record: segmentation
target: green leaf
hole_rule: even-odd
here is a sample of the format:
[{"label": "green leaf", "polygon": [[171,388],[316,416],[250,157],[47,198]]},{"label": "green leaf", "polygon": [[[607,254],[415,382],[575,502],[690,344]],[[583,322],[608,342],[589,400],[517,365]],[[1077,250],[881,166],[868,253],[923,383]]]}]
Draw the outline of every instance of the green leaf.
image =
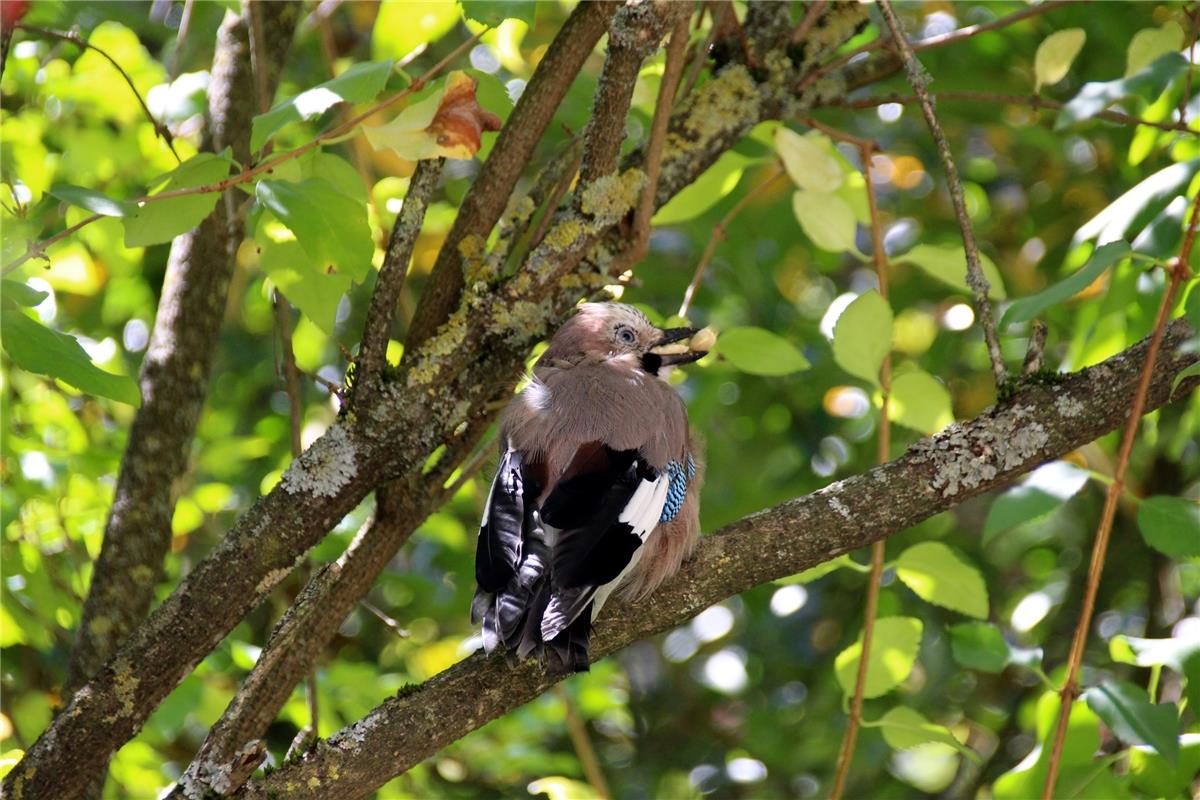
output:
[{"label": "green leaf", "polygon": [[984,622],[969,622],[954,625],[949,628],[952,654],[956,662],[967,668],[990,673],[999,673],[1010,664],[1012,652],[1010,646],[999,629],[995,625]]},{"label": "green leaf", "polygon": [[891,349],[893,332],[893,315],[888,302],[875,290],[869,290],[850,303],[839,317],[835,326],[832,347],[835,362],[845,371],[879,387],[879,372],[885,358]]},{"label": "green leaf", "polygon": [[[155,202],[143,202],[127,215],[124,222],[126,247],[140,247],[169,241],[176,237],[193,229],[211,213],[219,197],[219,191],[178,197]],[[202,186],[220,181],[228,176],[231,160],[223,154],[199,153],[186,161],[168,175],[166,183],[159,193]]]},{"label": "green leaf", "polygon": [[1148,225],[1153,222],[1174,199],[1185,192],[1189,184],[1200,169],[1200,158],[1170,165],[1146,178],[1119,197],[1079,229],[1072,240],[1074,244],[1094,239],[1105,243],[1118,239],[1132,240]]},{"label": "green leaf", "polygon": [[[970,289],[966,279],[967,269],[965,252],[961,247],[950,245],[917,245],[905,254],[896,258],[896,262],[906,262],[914,264],[930,275],[946,284],[969,294]],[[990,285],[988,296],[994,300],[1002,300],[1006,298],[1004,282],[995,264],[985,254],[979,253],[980,263],[982,270]]]},{"label": "green leaf", "polygon": [[1176,390],[1181,383],[1186,379],[1200,375],[1200,362],[1196,362],[1177,373],[1172,382],[1171,396],[1173,397]]},{"label": "green leaf", "polygon": [[737,152],[727,151],[694,182],[678,193],[653,216],[652,223],[657,226],[674,224],[692,219],[707,211],[734,191],[742,177],[745,169],[753,160]]},{"label": "green leaf", "polygon": [[104,216],[115,217],[123,217],[127,215],[135,208],[134,204],[109,197],[99,192],[82,187],[68,184],[54,184],[46,192],[63,201]]},{"label": "green leaf", "polygon": [[0,282],[0,297],[21,306],[34,307],[40,304],[48,296],[47,292],[37,290],[25,284],[5,279]]},{"label": "green leaf", "polygon": [[[919,649],[923,626],[919,619],[908,617],[883,617],[875,621],[872,645],[868,660],[863,696],[868,699],[882,696],[903,682],[911,672]],[[853,694],[862,647],[861,633],[856,642],[838,654],[835,660],[835,675],[847,698]]]},{"label": "green leaf", "polygon": [[320,178],[309,178],[296,183],[281,181],[259,181],[256,191],[259,201],[293,232],[304,251],[319,263],[325,272],[340,272],[361,283],[369,273],[374,249],[365,206],[340,191],[330,182]]},{"label": "green leaf", "polygon": [[497,28],[505,19],[518,19],[533,27],[537,4],[536,0],[460,0],[460,5],[465,18]]},{"label": "green leaf", "polygon": [[1098,279],[1108,268],[1130,253],[1130,245],[1124,241],[1113,241],[1098,247],[1084,265],[1066,278],[1034,295],[1016,300],[1005,312],[1001,321],[1002,325],[1027,321],[1033,319],[1046,309],[1070,299],[1085,289]]},{"label": "green leaf", "polygon": [[719,337],[714,349],[739,370],[751,374],[767,376],[781,376],[810,368],[808,361],[791,342],[776,334],[758,327],[737,327],[724,332]]},{"label": "green leaf", "polygon": [[259,265],[286,298],[322,330],[329,334],[334,332],[337,309],[342,299],[352,286],[352,278],[341,272],[328,273],[294,240],[278,242],[260,240],[260,256]]},{"label": "green leaf", "polygon": [[1092,117],[1122,99],[1134,96],[1153,102],[1187,66],[1187,61],[1180,53],[1172,52],[1158,57],[1147,67],[1130,77],[1104,82],[1088,82],[1061,110],[1055,124],[1055,129],[1060,130]]},{"label": "green leaf", "polygon": [[1152,748],[1141,744],[1129,749],[1129,770],[1134,787],[1150,797],[1165,798],[1184,796],[1184,792],[1200,772],[1200,733],[1188,733],[1179,737],[1179,758],[1177,764],[1171,765]]},{"label": "green leaf", "polygon": [[816,247],[832,252],[857,251],[855,245],[857,225],[854,211],[846,200],[836,194],[805,190],[799,190],[793,194],[793,211],[804,232]]},{"label": "green leaf", "polygon": [[1036,51],[1034,68],[1036,81],[1035,92],[1039,91],[1042,86],[1055,84],[1064,78],[1086,39],[1086,32],[1080,28],[1070,28],[1053,33],[1043,40]]},{"label": "green leaf", "polygon": [[896,376],[892,381],[889,408],[890,418],[897,423],[926,434],[935,433],[954,421],[950,396],[945,386],[933,376],[922,370],[913,370]]},{"label": "green leaf", "polygon": [[1127,49],[1127,64],[1124,77],[1128,78],[1140,72],[1164,54],[1181,51],[1184,40],[1184,31],[1177,21],[1169,20],[1159,28],[1148,28],[1138,31],[1131,39]]},{"label": "green leaf", "polygon": [[1121,740],[1131,744],[1143,744],[1152,747],[1172,764],[1178,763],[1179,754],[1179,720],[1174,705],[1169,703],[1152,704],[1146,691],[1141,687],[1126,681],[1107,681],[1100,686],[1090,688],[1083,694],[1087,704]]},{"label": "green leaf", "polygon": [[988,544],[995,535],[1055,510],[1063,504],[1062,500],[1038,488],[1027,486],[1018,486],[997,497],[990,507],[982,535],[983,544]]},{"label": "green leaf", "polygon": [[809,569],[788,577],[778,579],[773,582],[780,585],[795,584],[807,584],[841,568],[859,569],[859,565],[851,559],[847,553],[831,560],[823,562]]},{"label": "green leaf", "polygon": [[1172,558],[1187,558],[1200,557],[1200,503],[1179,497],[1167,496],[1154,496],[1142,500],[1138,509],[1137,522],[1143,538],[1150,547]]},{"label": "green leaf", "polygon": [[895,565],[897,577],[920,597],[928,602],[984,620],[988,614],[988,596],[985,582],[978,570],[940,542],[922,542],[907,548],[900,556]]},{"label": "green leaf", "polygon": [[433,44],[461,21],[461,13],[457,4],[451,0],[430,0],[426,2],[398,2],[393,1],[381,3],[372,33],[371,48],[372,58],[376,60],[388,59],[402,60],[419,47]]},{"label": "green leaf", "polygon": [[879,727],[886,743],[894,749],[902,750],[929,743],[937,743],[946,745],[977,760],[977,755],[960,743],[946,727],[932,723],[919,712],[906,706],[900,706],[890,710],[878,720],[870,723],[864,722],[865,727]]},{"label": "green leaf", "polygon": [[798,188],[818,192],[834,192],[842,185],[844,178],[842,167],[831,154],[828,137],[816,132],[803,136],[781,125],[775,132],[775,146],[789,176]]},{"label": "green leaf", "polygon": [[130,377],[112,374],[97,367],[74,337],[49,329],[22,312],[14,305],[8,303],[0,317],[0,335],[3,341],[3,347],[16,365],[26,371],[58,379],[84,392],[105,397],[135,406],[140,405],[140,393],[136,382]]},{"label": "green leaf", "polygon": [[259,151],[275,133],[288,124],[317,117],[336,104],[343,102],[366,102],[375,99],[383,89],[391,72],[392,61],[386,60],[355,64],[336,77],[307,90],[294,97],[283,100],[266,112],[254,117],[252,123],[250,148],[253,153]]}]

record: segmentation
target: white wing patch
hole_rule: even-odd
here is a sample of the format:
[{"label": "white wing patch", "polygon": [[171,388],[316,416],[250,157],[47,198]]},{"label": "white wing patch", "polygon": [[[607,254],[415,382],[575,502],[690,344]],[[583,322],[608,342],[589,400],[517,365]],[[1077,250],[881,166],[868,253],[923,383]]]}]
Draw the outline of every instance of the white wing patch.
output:
[{"label": "white wing patch", "polygon": [[665,470],[656,479],[642,481],[619,516],[617,521],[630,525],[634,532],[644,542],[649,534],[657,524],[660,518],[665,504],[670,482],[669,476]]}]

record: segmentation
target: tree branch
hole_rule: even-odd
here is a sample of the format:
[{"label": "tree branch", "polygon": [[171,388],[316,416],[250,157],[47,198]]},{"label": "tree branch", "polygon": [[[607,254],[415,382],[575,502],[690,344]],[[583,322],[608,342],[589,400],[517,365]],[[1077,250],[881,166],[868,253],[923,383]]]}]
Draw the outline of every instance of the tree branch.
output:
[{"label": "tree branch", "polygon": [[972,292],[992,367],[994,379],[997,390],[1004,385],[1007,376],[993,319],[989,298],[990,285],[983,272],[970,218],[966,208],[963,189],[947,140],[933,109],[927,86],[930,77],[917,59],[904,33],[889,0],[879,0],[878,6],[892,35],[892,39],[903,61],[908,78],[917,96],[946,173],[948,188],[957,217],[964,245],[967,268],[966,281]]},{"label": "tree branch", "polygon": [[[227,215],[225,205],[220,203],[197,229],[174,240],[154,328],[139,379],[143,403],[134,417],[100,554],[97,561],[69,667],[67,690],[74,691],[98,668],[148,611],[171,539],[172,487],[187,469],[188,453],[206,392],[214,354],[214,344],[224,311],[229,281],[235,265],[234,251],[241,238],[241,224]],[[211,122],[206,135],[205,150],[232,146],[238,158],[247,156],[253,92],[245,19],[229,16],[219,34],[213,81],[209,91]],[[290,40],[297,16],[294,4],[276,4],[268,16],[273,82]]]},{"label": "tree branch", "polygon": [[[769,581],[794,574],[898,532],[977,495],[1001,487],[1044,462],[1063,455],[1122,425],[1150,345],[1146,339],[1115,357],[1049,386],[1030,384],[1011,400],[968,422],[957,423],[912,445],[902,457],[812,494],[751,515],[702,539],[695,555],[671,581],[639,603],[610,602],[592,639],[592,653],[598,659],[649,635],[668,630],[715,603]],[[405,689],[357,722],[318,744],[309,755],[245,786],[239,799],[361,797],[463,736],[536,697],[564,676],[552,675],[532,659],[511,667],[503,657],[486,657],[478,652],[418,687]],[[1166,403],[1173,376],[1198,359],[1182,347],[1194,333],[1183,319],[1169,325],[1149,388],[1146,411]],[[1200,378],[1190,378],[1180,386],[1184,395],[1200,385]]]},{"label": "tree branch", "polygon": [[426,211],[441,175],[445,158],[421,160],[409,182],[409,188],[401,209],[394,223],[367,313],[360,345],[355,378],[355,398],[362,397],[358,387],[369,386],[378,380],[386,363],[386,353],[395,309],[404,286],[415,243],[422,228]]},{"label": "tree branch", "polygon": [[434,333],[456,307],[463,288],[463,259],[459,246],[470,237],[485,239],[500,217],[540,138],[595,45],[606,31],[608,21],[619,5],[615,2],[586,2],[577,6],[553,41],[531,77],[487,159],[463,201],[450,232],[441,249],[412,321],[406,341],[406,352],[414,350]]}]

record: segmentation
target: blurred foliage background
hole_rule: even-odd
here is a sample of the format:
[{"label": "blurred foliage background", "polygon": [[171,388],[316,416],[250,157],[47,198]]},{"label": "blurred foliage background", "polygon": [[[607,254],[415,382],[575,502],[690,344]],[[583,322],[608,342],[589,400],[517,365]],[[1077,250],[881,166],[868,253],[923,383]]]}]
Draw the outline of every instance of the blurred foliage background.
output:
[{"label": "blurred foliage background", "polygon": [[[860,632],[865,575],[842,568],[815,579],[759,587],[568,681],[566,692],[585,720],[614,794],[620,797],[818,797],[827,792],[845,716],[832,662]],[[695,324],[763,327],[794,343],[812,365],[807,372],[761,377],[713,357],[686,371],[677,385],[706,444],[705,531],[872,466],[878,413],[872,388],[836,366],[829,343],[837,313],[877,282],[868,260],[815,248],[796,222],[786,181],[776,181],[732,221],[692,305]],[[0,749],[8,761],[32,743],[54,713],[133,409],[14,368],[5,357],[0,432],[3,446]],[[938,110],[963,174],[969,211],[984,252],[997,264],[1010,298],[1036,293],[1084,262],[1075,232],[1123,193],[1174,163],[1196,172],[1197,136],[1093,120],[1056,131],[1056,113],[1014,103],[942,102]],[[63,182],[131,198],[176,164],[113,68],[95,53],[18,32],[1,81],[4,262],[86,214],[45,193]],[[925,624],[916,665],[893,693],[866,703],[869,720],[903,703],[948,729],[982,757],[973,762],[943,743],[894,750],[876,729],[863,731],[851,778],[850,796],[1005,796],[1000,778],[1036,748],[1042,681],[1031,668],[968,669],[953,657],[949,630],[963,615],[922,601],[888,569],[878,614],[916,616]],[[347,619],[318,670],[322,736],[354,721],[405,684],[426,680],[476,647],[468,622],[475,530],[491,463],[413,536],[369,596],[401,633],[362,606]],[[267,280],[249,244],[240,253],[208,401],[173,518],[174,540],[160,593],[163,597],[290,462],[287,415]],[[888,541],[889,558],[923,540],[947,543],[985,578],[989,617],[1015,648],[1042,648],[1047,671],[1065,660],[1104,486],[1059,464],[1027,486],[1055,498],[1033,517],[987,523],[996,495],[970,501]],[[104,219],[50,248],[49,264],[27,263],[14,277],[50,295],[34,309],[41,323],[77,336],[95,363],[134,376],[148,343],[169,245],[125,248],[118,219]],[[184,159],[196,150],[216,27],[233,2],[192,2],[187,37],[178,38],[184,3],[36,1],[24,22],[78,32],[114,56],[172,131]],[[1194,3],[1124,2],[1065,6],[1013,26],[920,54],[938,90],[1033,95],[1035,52],[1048,33],[1077,26],[1088,36],[1070,71],[1041,94],[1066,102],[1087,82],[1121,78],[1134,32],[1175,23],[1193,40]],[[189,676],[113,760],[107,797],[150,798],[179,775],[249,668],[271,628],[301,584],[294,575]],[[552,692],[468,737],[380,790],[379,797],[515,797],[546,777],[584,778],[566,729],[564,695]],[[1084,679],[1113,675],[1145,685],[1151,672],[1110,658],[1109,645],[1119,635],[1200,640],[1200,553],[1170,557],[1144,544],[1132,499],[1119,512]],[[408,72],[417,76],[475,29],[456,3],[346,2],[327,13],[309,2],[278,93],[290,97],[363,60],[412,57]],[[818,110],[822,122],[880,143],[874,171],[889,254],[959,240],[936,153],[916,106]],[[896,364],[914,363],[944,381],[957,419],[973,418],[996,398],[968,296],[898,261],[890,270]],[[775,167],[772,126],[764,126],[715,167],[713,187],[674,205],[622,299],[673,315],[716,223]],[[1112,355],[1147,334],[1164,285],[1162,271],[1128,258],[1079,296],[1046,312],[1050,369],[1076,369]],[[1131,461],[1131,494],[1200,498],[1200,404],[1194,396],[1148,416]],[[570,10],[567,2],[541,2],[529,20],[508,19],[469,54],[484,106],[504,115]],[[300,316],[295,333],[296,358],[304,372],[340,382],[346,366],[338,346],[355,347],[374,276],[339,300],[332,333]],[[360,137],[332,149],[355,164],[365,183],[377,262],[414,164],[371,149]],[[417,248],[401,314],[409,314],[478,162],[451,162]],[[1104,763],[1074,796],[1184,796],[1200,747],[1193,710],[1177,780],[1160,792],[1137,781],[1136,751]],[[1020,10],[1018,2],[921,2],[899,6],[913,35],[934,35]],[[542,163],[586,124],[603,53],[599,47],[567,96],[534,161]],[[1125,102],[1132,113],[1165,121],[1182,101],[1195,119],[1200,107],[1182,76],[1159,95]],[[1171,195],[1150,210],[1150,220],[1169,220],[1139,251],[1158,261],[1177,253],[1182,216]],[[644,69],[628,124],[627,148],[643,139],[653,108],[662,53]],[[338,404],[318,382],[305,381],[303,441],[309,443],[335,418]],[[301,689],[269,732],[275,759],[309,719]],[[314,564],[336,559],[369,512],[369,503],[350,514],[311,554]],[[1111,472],[1116,440],[1111,435],[1073,454],[1069,461],[1103,476]],[[279,150],[304,143],[338,110],[313,123],[289,126],[276,137]],[[1010,364],[1025,352],[1025,326],[1001,331]],[[1168,701],[1184,692],[1183,678],[1167,669],[1158,692]],[[581,790],[577,783],[553,781],[535,786],[561,799]],[[900,75],[857,94],[910,92]],[[1097,747],[1119,751],[1109,732],[1092,722]],[[898,426],[893,455],[921,435]],[[869,230],[858,226],[858,248],[870,251]],[[872,24],[848,48],[879,34]],[[1194,197],[1195,180],[1175,192]]]}]

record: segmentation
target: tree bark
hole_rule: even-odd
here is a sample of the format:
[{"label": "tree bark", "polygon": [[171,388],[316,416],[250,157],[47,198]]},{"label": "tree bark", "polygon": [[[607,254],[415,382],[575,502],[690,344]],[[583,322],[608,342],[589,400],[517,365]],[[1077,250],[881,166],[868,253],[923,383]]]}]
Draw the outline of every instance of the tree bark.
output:
[{"label": "tree bark", "polygon": [[[1148,339],[1096,366],[1064,377],[1058,384],[1031,383],[1006,402],[969,421],[957,423],[910,446],[904,455],[869,471],[747,517],[706,537],[681,572],[648,598],[637,603],[614,602],[605,608],[592,640],[593,656],[600,658],[645,637],[669,629],[719,601],[769,581],[791,575],[901,531],[970,498],[1002,486],[1048,460],[1060,457],[1124,424],[1148,347]],[[246,785],[236,797],[256,800],[363,796],[467,734],[541,694],[565,675],[551,673],[533,659],[512,667],[501,654],[489,658],[478,652],[418,687],[408,687],[360,720],[321,742],[300,761],[287,764],[264,779]],[[1184,346],[1195,333],[1183,319],[1170,324],[1153,376],[1146,411],[1158,408],[1169,400],[1173,378],[1199,358]],[[1182,383],[1173,397],[1182,399],[1200,383],[1196,376]]]}]

